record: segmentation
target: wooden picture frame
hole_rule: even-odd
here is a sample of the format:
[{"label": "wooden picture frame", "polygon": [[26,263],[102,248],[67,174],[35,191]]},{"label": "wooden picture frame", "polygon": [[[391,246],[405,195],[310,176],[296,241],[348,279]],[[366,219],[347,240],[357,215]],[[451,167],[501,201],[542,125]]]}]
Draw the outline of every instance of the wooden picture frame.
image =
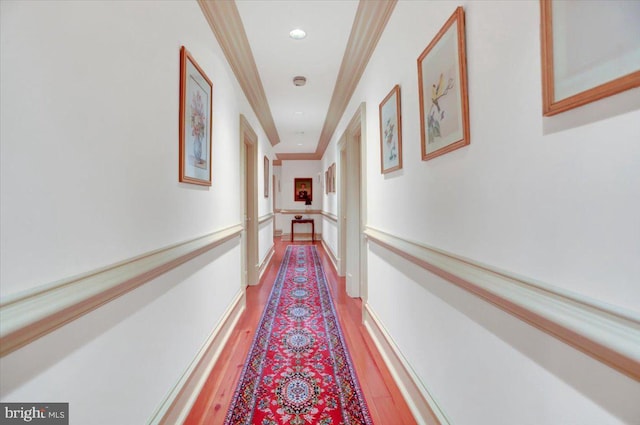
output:
[{"label": "wooden picture frame", "polygon": [[179,181],[198,185],[211,186],[211,157],[212,135],[212,103],[213,85],[204,72],[184,46],[180,50],[180,81],[179,104]]},{"label": "wooden picture frame", "polygon": [[325,194],[328,194],[329,192],[329,173],[328,168],[325,172]]},{"label": "wooden picture frame", "polygon": [[310,176],[305,178],[294,178],[294,202],[305,202],[307,199],[311,201],[313,200],[313,180]]},{"label": "wooden picture frame", "polygon": [[263,169],[264,175],[264,197],[267,198],[269,197],[269,177],[270,173],[269,166],[269,160],[267,156],[264,156],[264,171]]},{"label": "wooden picture frame", "polygon": [[330,187],[330,192],[335,194],[336,190],[336,163],[332,163],[329,169],[329,175],[330,183],[329,181]]},{"label": "wooden picture frame", "polygon": [[422,160],[429,160],[470,144],[466,57],[465,26],[464,8],[458,7],[419,57],[417,61],[418,67],[420,114],[420,125]]},{"label": "wooden picture frame", "polygon": [[541,14],[541,41],[543,101],[543,116],[551,116],[621,92],[633,88],[640,86],[640,39],[637,20],[634,28],[632,23],[634,18],[640,16],[640,3],[636,2],[607,1],[603,2],[560,2],[553,0],[540,0]]},{"label": "wooden picture frame", "polygon": [[381,162],[381,173],[385,174],[402,168],[402,129],[401,110],[400,85],[395,85],[389,93],[379,105],[380,148]]}]

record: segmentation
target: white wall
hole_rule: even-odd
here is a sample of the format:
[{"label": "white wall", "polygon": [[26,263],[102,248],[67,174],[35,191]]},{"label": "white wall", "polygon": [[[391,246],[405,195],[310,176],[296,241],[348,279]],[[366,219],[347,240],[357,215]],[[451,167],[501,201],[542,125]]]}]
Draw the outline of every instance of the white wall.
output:
[{"label": "white wall", "polygon": [[274,167],[273,172],[275,179],[275,184],[273,190],[273,195],[275,198],[275,209],[281,209],[281,200],[282,196],[281,187],[281,172],[283,166],[279,165]]},{"label": "white wall", "polygon": [[[265,137],[262,137],[263,143],[260,144],[258,151],[258,219],[274,212],[274,198],[275,194],[273,186],[273,180],[274,170],[273,161],[275,157],[272,152],[271,145],[265,141]],[[274,245],[274,237],[275,216],[269,220],[258,224],[258,260],[260,265],[266,259],[271,249]],[[268,185],[268,197],[264,196],[265,165],[264,160],[265,155],[269,161],[267,173]]]},{"label": "white wall", "polygon": [[[636,283],[640,272],[640,197],[637,192],[640,185],[640,88],[554,117],[543,119],[541,101],[539,1],[504,2],[500,1],[399,1],[323,159],[325,165],[336,160],[335,145],[361,101],[367,104],[367,226],[503,269],[628,310],[640,312],[640,289]],[[370,243],[368,261],[368,302],[427,388],[454,424],[590,424],[637,423],[640,419],[640,384],[424,271],[419,270],[380,247]],[[426,162],[421,161],[417,69],[416,60],[459,4],[466,10],[471,145]],[[396,83],[401,85],[403,138],[403,170],[380,175],[378,105]]]},{"label": "white wall", "polygon": [[318,176],[320,172],[320,161],[300,160],[288,160],[282,162],[281,171],[281,199],[280,208],[288,210],[304,210],[306,207],[304,202],[294,200],[294,178],[313,178],[313,183],[312,204],[309,209],[322,209],[322,196],[324,188],[318,180]]},{"label": "white wall", "polygon": [[[322,218],[323,227],[322,238],[325,244],[333,253],[333,255],[337,257],[338,253],[338,223],[324,216]],[[338,215],[337,188],[335,192],[327,193],[323,189],[323,211],[336,216]],[[335,142],[328,146],[322,159],[321,164],[322,177],[324,182],[325,177],[324,174],[334,162],[337,164],[336,149]],[[337,175],[336,177],[336,187],[337,185]],[[335,171],[337,174],[337,165]],[[334,139],[338,133],[336,132]]]},{"label": "white wall", "polygon": [[[0,292],[5,297],[182,241],[207,234],[241,223],[239,115],[244,113],[259,137],[259,155],[272,155],[271,149],[196,1],[130,2],[72,2],[4,1],[0,2],[1,186]],[[1,400],[70,402],[72,423],[84,424],[145,423],[185,370],[240,290],[241,247],[237,238],[193,260],[35,342],[1,359]],[[179,49],[184,44],[213,82],[212,187],[206,187],[178,183],[178,131]],[[266,199],[259,203],[259,214],[267,214],[271,204]]]},{"label": "white wall", "polygon": [[[295,210],[306,216],[304,212],[307,209],[304,202],[294,201],[294,178],[313,178],[312,206],[308,206],[310,210],[322,210],[324,191],[324,187],[323,183],[319,177],[321,170],[321,162],[309,160],[284,160],[279,170],[280,190],[278,194],[278,208],[285,210]],[[294,218],[292,214],[279,214],[277,218],[276,228],[282,230],[284,234],[290,234],[291,230],[291,220]],[[309,214],[315,221],[315,233],[322,233],[322,222],[320,214]],[[296,233],[311,233],[311,224],[298,224],[296,227]]]}]

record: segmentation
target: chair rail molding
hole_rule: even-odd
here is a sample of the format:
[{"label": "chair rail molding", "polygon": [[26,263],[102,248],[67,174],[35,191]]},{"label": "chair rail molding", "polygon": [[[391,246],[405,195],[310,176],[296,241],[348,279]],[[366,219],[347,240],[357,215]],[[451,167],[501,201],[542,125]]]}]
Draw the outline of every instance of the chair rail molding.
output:
[{"label": "chair rail molding", "polygon": [[275,217],[274,213],[268,213],[258,218],[258,224],[262,225],[263,224],[271,220]]},{"label": "chair rail molding", "polygon": [[321,211],[322,216],[326,217],[329,220],[337,223],[338,219],[338,216],[332,213],[324,211]]},{"label": "chair rail molding", "polygon": [[232,239],[240,237],[243,227],[238,224],[210,234],[143,254],[124,261],[14,295],[9,296],[0,301],[0,356],[4,356],[124,294],[194,258]]},{"label": "chair rail molding", "polygon": [[369,241],[380,245],[419,266],[484,299],[509,313],[567,343],[585,353],[636,380],[640,380],[640,314],[590,299],[550,285],[465,258],[367,226],[364,232]]}]

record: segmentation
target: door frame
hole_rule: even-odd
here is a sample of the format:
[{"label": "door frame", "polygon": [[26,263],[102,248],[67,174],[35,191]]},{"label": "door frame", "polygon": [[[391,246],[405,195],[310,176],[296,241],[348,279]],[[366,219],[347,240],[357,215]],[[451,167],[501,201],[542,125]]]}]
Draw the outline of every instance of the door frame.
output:
[{"label": "door frame", "polygon": [[364,228],[366,221],[366,118],[366,106],[363,101],[359,106],[338,143],[338,188],[339,192],[338,213],[339,217],[338,224],[338,271],[340,276],[345,276],[347,294],[351,297],[359,297],[366,301],[367,295],[367,260],[366,241],[364,235]]},{"label": "door frame", "polygon": [[242,236],[242,287],[258,284],[259,269],[258,250],[258,226],[257,189],[258,185],[257,172],[257,158],[258,138],[245,116],[240,114],[240,176],[241,210],[243,227]]}]

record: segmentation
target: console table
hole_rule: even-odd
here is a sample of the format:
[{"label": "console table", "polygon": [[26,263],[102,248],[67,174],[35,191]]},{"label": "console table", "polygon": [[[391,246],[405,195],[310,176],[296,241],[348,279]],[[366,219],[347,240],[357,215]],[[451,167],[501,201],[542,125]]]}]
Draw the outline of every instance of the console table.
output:
[{"label": "console table", "polygon": [[293,219],[291,222],[291,242],[295,241],[294,240],[294,224],[303,223],[310,223],[312,227],[312,242],[315,242],[315,226],[314,219]]}]

